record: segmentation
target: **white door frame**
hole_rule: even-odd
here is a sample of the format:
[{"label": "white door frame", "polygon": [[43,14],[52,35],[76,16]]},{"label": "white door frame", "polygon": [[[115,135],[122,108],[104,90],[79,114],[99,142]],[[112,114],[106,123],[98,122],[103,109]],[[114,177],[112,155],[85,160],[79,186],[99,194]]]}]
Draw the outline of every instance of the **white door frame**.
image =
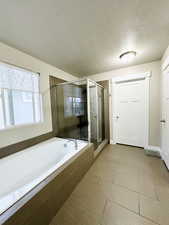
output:
[{"label": "white door frame", "polygon": [[145,79],[145,92],[146,100],[145,102],[146,106],[145,127],[146,128],[145,133],[144,144],[144,148],[147,148],[149,145],[149,108],[150,90],[150,82],[151,72],[144,72],[146,73],[135,74],[131,74],[127,75],[117,76],[111,79],[110,84],[111,82],[111,88],[110,93],[111,97],[111,101],[109,105],[110,119],[110,143],[112,144],[116,144],[116,124],[113,122],[116,110],[115,106],[116,92],[115,90],[118,82],[129,81],[136,80]]},{"label": "white door frame", "polygon": [[[161,112],[160,116],[161,120],[166,119],[164,118],[163,117],[163,99],[164,95],[163,97],[164,91],[163,93],[164,89],[163,91],[164,86],[163,88],[163,81],[164,83],[163,78],[165,74],[165,73],[169,73],[169,65],[168,60],[164,69],[162,69],[162,76],[161,91]],[[169,159],[167,159],[166,154],[166,153],[163,148],[163,144],[162,139],[163,134],[162,129],[164,129],[162,124],[161,126],[160,124],[160,130],[161,136],[160,138],[161,144],[160,148],[161,146],[161,156],[164,161],[167,160],[169,160]],[[169,170],[168,164],[169,166],[169,162],[167,163],[165,162],[166,165]]]}]

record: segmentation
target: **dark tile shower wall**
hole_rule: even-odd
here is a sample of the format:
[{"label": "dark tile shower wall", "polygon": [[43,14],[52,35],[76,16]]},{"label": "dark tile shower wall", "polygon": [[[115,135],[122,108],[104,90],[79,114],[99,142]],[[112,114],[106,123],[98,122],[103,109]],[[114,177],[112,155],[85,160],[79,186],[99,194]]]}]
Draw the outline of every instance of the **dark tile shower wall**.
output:
[{"label": "dark tile shower wall", "polygon": [[[56,85],[59,83],[52,77],[51,88],[51,95],[52,115],[53,127],[55,135],[56,136],[64,138],[72,138],[77,139],[88,140],[88,123],[87,100],[87,81],[81,81],[69,83],[62,84]],[[89,86],[90,106],[91,128],[91,142],[95,144],[95,148],[97,148],[105,138],[108,138],[108,128],[106,120],[108,121],[107,112],[108,114],[108,99],[107,88],[102,88],[93,81],[89,81],[90,85]],[[92,95],[94,90],[97,92],[96,96]],[[92,117],[95,113],[96,115],[97,121]],[[107,85],[107,81],[103,86]],[[76,102],[77,99],[80,102]],[[81,110],[78,112],[79,108]]]},{"label": "dark tile shower wall", "polygon": [[25,140],[17,143],[13,144],[0,148],[0,159],[2,158],[10,155],[23,150],[29,147],[33,146],[49,139],[53,137],[54,137],[54,133],[52,132],[51,132],[38,136],[34,137],[30,139]]},{"label": "dark tile shower wall", "polygon": [[81,84],[81,86],[78,82],[78,84],[72,84],[56,85],[58,86],[52,88],[51,90],[52,114],[53,126],[55,130],[56,136],[66,138],[71,138],[84,140],[88,140],[88,128],[87,107],[87,88],[86,84]]},{"label": "dark tile shower wall", "polygon": [[57,84],[65,82],[65,81],[52,76],[50,76],[49,79],[50,84],[50,88],[51,104],[51,108],[52,118],[52,122],[53,132],[56,137],[58,133],[57,117],[57,96],[56,89],[57,91],[56,86]]}]

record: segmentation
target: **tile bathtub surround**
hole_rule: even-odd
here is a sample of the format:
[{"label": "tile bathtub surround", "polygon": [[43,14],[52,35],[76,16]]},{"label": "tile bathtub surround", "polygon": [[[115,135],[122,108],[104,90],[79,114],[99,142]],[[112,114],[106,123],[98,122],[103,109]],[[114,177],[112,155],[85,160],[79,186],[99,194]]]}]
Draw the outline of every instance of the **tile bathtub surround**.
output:
[{"label": "tile bathtub surround", "polygon": [[163,164],[162,160],[154,157],[146,156],[143,149],[119,145],[108,145],[101,153],[92,166],[75,189],[69,198],[64,204],[53,219],[50,225],[132,225],[153,225],[157,224],[162,225],[169,225],[169,173]]},{"label": "tile bathtub surround", "polygon": [[93,162],[94,158],[94,154],[93,145],[90,145],[86,150],[58,175],[38,193],[30,200],[19,210],[8,220],[3,225],[48,225],[59,209],[71,193],[77,184],[82,178]]},{"label": "tile bathtub surround", "polygon": [[30,139],[25,140],[11,145],[6,146],[2,148],[0,148],[0,158],[2,158],[15,153],[23,150],[26,148],[33,146],[49,139],[53,137],[54,137],[54,133],[52,132],[51,132],[38,136],[34,137]]}]

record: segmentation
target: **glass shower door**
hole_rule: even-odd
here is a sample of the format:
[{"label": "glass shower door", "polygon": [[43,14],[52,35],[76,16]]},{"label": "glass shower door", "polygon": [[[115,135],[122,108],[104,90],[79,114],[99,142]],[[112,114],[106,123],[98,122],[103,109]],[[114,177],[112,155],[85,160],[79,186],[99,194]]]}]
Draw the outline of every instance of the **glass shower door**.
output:
[{"label": "glass shower door", "polygon": [[97,104],[97,86],[94,82],[90,81],[89,82],[89,96],[90,100],[89,98],[90,106],[90,138],[92,143],[97,143],[98,135],[98,112],[97,107],[98,109]]},{"label": "glass shower door", "polygon": [[97,86],[97,91],[98,107],[98,135],[97,142],[100,143],[102,142],[103,138],[103,127],[104,119],[103,119],[104,117],[103,112],[104,114],[103,109],[104,97],[103,92],[103,88],[99,86]]},{"label": "glass shower door", "polygon": [[88,123],[87,100],[87,87],[86,80],[82,80],[84,81],[66,82],[61,84],[55,85],[51,90],[51,94],[55,97],[51,99],[52,105],[52,109],[56,113],[52,116],[54,117],[57,128],[55,134],[57,136],[63,138],[69,138],[83,140],[88,141]]},{"label": "glass shower door", "polygon": [[90,124],[89,130],[90,136],[90,142],[94,143],[96,149],[103,140],[104,138],[104,131],[105,133],[104,126],[104,89],[94,81],[88,80],[88,89],[89,95],[88,93],[89,103],[89,115],[88,115],[90,118],[89,124]]}]

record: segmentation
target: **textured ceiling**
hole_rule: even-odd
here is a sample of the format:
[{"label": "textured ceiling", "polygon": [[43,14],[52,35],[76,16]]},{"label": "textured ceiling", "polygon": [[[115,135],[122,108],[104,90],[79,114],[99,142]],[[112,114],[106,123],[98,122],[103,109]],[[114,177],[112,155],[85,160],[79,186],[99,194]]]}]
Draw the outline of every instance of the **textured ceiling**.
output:
[{"label": "textured ceiling", "polygon": [[[27,53],[72,74],[79,76],[88,75],[126,66],[138,64],[160,59],[165,49],[169,43],[169,0],[73,0],[5,0],[1,0],[0,9],[0,39],[1,41]],[[134,50],[139,53],[133,62],[129,64],[122,63],[119,59],[119,55],[128,50]]]}]

